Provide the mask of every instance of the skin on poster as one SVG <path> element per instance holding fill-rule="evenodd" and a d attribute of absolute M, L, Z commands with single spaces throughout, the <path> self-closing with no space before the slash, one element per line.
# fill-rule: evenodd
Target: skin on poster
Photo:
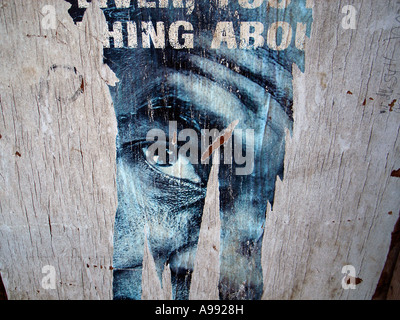
<path fill-rule="evenodd" d="M 293 123 L 292 110 L 293 99 L 292 78 L 292 64 L 304 71 L 304 53 L 301 40 L 311 32 L 312 14 L 305 1 L 199 1 L 99 1 L 108 22 L 108 36 L 104 51 L 105 61 L 115 73 L 120 82 L 114 87 L 110 87 L 118 123 L 117 150 L 117 173 L 118 207 L 116 214 L 114 235 L 113 282 L 114 299 L 141 299 L 141 281 L 145 234 L 160 276 L 165 264 L 170 264 L 174 299 L 188 299 L 209 173 L 213 161 L 202 161 L 201 157 L 218 135 L 232 123 L 236 124 L 233 137 L 221 147 L 219 170 L 221 232 L 219 293 L 221 299 L 260 299 L 262 294 L 261 247 L 267 202 L 273 203 L 275 181 L 279 175 L 282 179 L 286 130 L 291 131 Z M 77 22 L 86 5 L 84 1 L 72 1 L 70 13 Z"/>

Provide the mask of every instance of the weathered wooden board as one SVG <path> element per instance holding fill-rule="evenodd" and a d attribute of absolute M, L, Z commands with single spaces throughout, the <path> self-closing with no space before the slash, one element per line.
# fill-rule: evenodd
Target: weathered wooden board
<path fill-rule="evenodd" d="M 277 182 L 274 206 L 266 212 L 262 256 L 265 299 L 371 299 L 374 293 L 389 250 L 391 236 L 400 208 L 400 180 L 392 171 L 400 169 L 398 68 L 395 61 L 399 55 L 397 38 L 400 33 L 400 4 L 396 1 L 315 1 L 311 39 L 306 44 L 306 69 L 304 74 L 294 67 L 294 126 L 292 135 L 287 135 L 284 179 Z M 103 64 L 103 34 L 105 19 L 97 5 L 91 5 L 86 12 L 82 24 L 75 25 L 68 13 L 69 4 L 60 0 L 31 1 L 3 0 L 0 5 L 1 45 L 0 78 L 0 271 L 9 299 L 112 299 L 112 269 L 114 220 L 117 204 L 115 151 L 116 119 L 108 86 L 117 80 L 109 68 Z M 354 266 L 359 283 L 354 290 L 342 290 L 342 268 L 345 264 Z M 55 266 L 56 289 L 45 290 L 42 286 L 42 268 L 47 265 Z M 344 29 L 342 7 L 352 5 L 356 10 L 356 29 Z M 47 4 L 56 8 L 56 29 L 44 28 L 42 22 L 45 16 L 42 10 Z M 163 281 L 164 291 L 164 297 L 170 297 L 168 281 Z M 392 86 L 393 93 L 383 95 Z M 168 270 L 163 277 L 168 280 Z M 151 293 L 146 297 L 155 298 Z"/>
<path fill-rule="evenodd" d="M 399 4 L 395 1 L 374 2 L 370 1 L 316 1 L 314 9 L 314 21 L 312 35 L 306 50 L 306 73 L 295 72 L 294 132 L 287 142 L 284 182 L 278 182 L 273 211 L 267 211 L 263 252 L 265 298 L 296 299 L 370 299 L 374 293 L 388 252 L 391 236 L 399 211 L 399 179 L 391 176 L 392 171 L 399 169 L 399 113 L 391 110 L 390 104 L 398 98 L 397 76 L 394 65 L 388 66 L 388 58 L 397 59 L 399 55 L 395 37 L 399 23 Z M 352 4 L 357 10 L 357 27 L 354 31 L 341 28 L 340 17 L 341 8 L 346 4 Z M 341 286 L 342 268 L 346 265 L 353 265 L 361 281 L 356 290 L 343 290 Z M 390 85 L 395 89 L 387 98 L 377 94 Z"/>
<path fill-rule="evenodd" d="M 107 84 L 107 72 L 102 63 L 102 44 L 97 37 L 101 20 L 98 12 L 94 15 L 89 13 L 80 29 L 72 21 L 67 12 L 69 5 L 63 1 L 1 1 L 1 10 L 1 138 L 1 175 L 0 270 L 10 299 L 111 299 L 113 223 L 116 209 L 115 164 L 115 147 L 116 125 Z M 54 5 L 57 13 L 57 26 L 55 30 L 42 28 L 41 22 L 44 17 L 41 10 L 46 5 Z M 42 268 L 49 264 L 56 268 L 56 290 L 44 290 L 41 284 L 43 276 Z"/>

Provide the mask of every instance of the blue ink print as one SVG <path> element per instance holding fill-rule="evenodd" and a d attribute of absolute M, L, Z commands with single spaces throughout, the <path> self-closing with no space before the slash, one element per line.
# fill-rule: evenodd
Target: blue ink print
<path fill-rule="evenodd" d="M 233 122 L 238 122 L 234 132 L 244 133 L 241 143 L 234 143 L 229 153 L 221 146 L 219 172 L 221 235 L 219 297 L 225 300 L 261 299 L 263 287 L 261 263 L 261 247 L 267 202 L 273 203 L 276 177 L 283 175 L 286 130 L 293 130 L 293 110 L 292 65 L 296 64 L 304 73 L 304 52 L 299 40 L 311 34 L 312 10 L 306 7 L 306 0 L 292 1 L 195 1 L 109 1 L 102 8 L 111 35 L 104 47 L 104 60 L 120 80 L 115 87 L 110 87 L 118 123 L 117 150 L 117 173 L 118 207 L 115 218 L 113 270 L 113 293 L 116 300 L 141 300 L 142 266 L 145 234 L 160 276 L 166 264 L 170 265 L 174 300 L 188 299 L 211 163 L 204 163 L 199 159 L 204 151 L 204 134 L 210 133 L 206 140 L 211 144 L 212 140 Z M 68 0 L 72 5 L 70 12 L 75 21 L 81 20 L 84 12 L 76 0 Z M 176 152 L 189 142 L 181 137 L 192 137 L 190 152 Z M 147 135 L 155 128 L 161 133 L 156 140 L 150 142 Z M 155 141 L 159 148 L 148 157 Z"/>

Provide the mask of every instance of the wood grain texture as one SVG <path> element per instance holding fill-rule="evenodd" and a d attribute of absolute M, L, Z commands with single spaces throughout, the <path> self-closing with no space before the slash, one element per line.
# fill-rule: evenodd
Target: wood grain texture
<path fill-rule="evenodd" d="M 117 206 L 115 175 L 115 158 L 116 118 L 107 85 L 117 80 L 102 60 L 102 37 L 105 19 L 96 5 L 90 5 L 81 24 L 75 25 L 67 12 L 68 3 L 57 0 L 33 1 L 3 0 L 0 5 L 0 27 L 2 31 L 0 71 L 0 271 L 10 299 L 112 299 L 112 247 L 114 218 Z M 267 210 L 263 247 L 264 299 L 370 299 L 375 291 L 389 249 L 391 236 L 400 208 L 400 179 L 391 173 L 400 168 L 399 115 L 395 100 L 400 101 L 398 83 L 389 97 L 379 96 L 388 68 L 387 57 L 395 51 L 396 40 L 389 41 L 393 28 L 397 27 L 400 5 L 396 0 L 374 1 L 368 0 L 334 1 L 315 1 L 312 37 L 306 44 L 306 70 L 304 74 L 294 68 L 294 133 L 287 136 L 284 179 L 277 181 L 274 205 Z M 353 265 L 362 281 L 355 290 L 343 290 L 341 285 L 343 265 Z M 346 30 L 341 27 L 342 7 L 349 4 L 357 9 L 357 30 Z M 42 269 L 46 264 L 56 267 L 57 285 L 55 290 L 45 290 L 41 287 Z M 43 15 L 40 10 L 46 5 L 54 5 L 57 13 L 57 29 L 44 29 L 41 25 Z M 169 275 L 166 268 L 162 283 L 166 299 L 170 297 Z M 214 279 L 201 285 L 213 289 Z"/>
<path fill-rule="evenodd" d="M 160 283 L 160 279 L 153 256 L 149 249 L 147 238 L 146 237 L 144 246 L 145 248 L 143 261 L 142 278 L 142 291 L 141 300 L 172 300 L 172 294 L 171 273 L 169 265 L 165 265 L 161 277 L 162 281 Z"/>
<path fill-rule="evenodd" d="M 371 1 L 316 1 L 313 13 L 314 18 L 312 35 L 306 46 L 306 70 L 303 75 L 296 69 L 294 73 L 294 131 L 292 136 L 287 135 L 284 182 L 278 180 L 273 210 L 268 209 L 263 243 L 264 299 L 370 299 L 374 292 L 389 249 L 391 233 L 398 217 L 400 202 L 399 192 L 400 180 L 391 176 L 392 170 L 400 168 L 399 145 L 399 113 L 390 110 L 389 103 L 398 98 L 399 86 L 395 86 L 393 94 L 387 99 L 376 94 L 384 86 L 383 78 L 387 71 L 387 59 L 396 49 L 396 40 L 388 41 L 392 28 L 399 26 L 396 20 L 400 7 L 398 1 L 383 1 L 378 3 Z M 341 272 L 343 265 L 353 265 L 361 282 L 355 290 L 342 290 L 341 281 L 344 276 Z M 341 26 L 341 8 L 349 3 L 357 9 L 357 28 L 344 30 Z"/>
<path fill-rule="evenodd" d="M 112 243 L 114 218 L 116 209 L 115 158 L 116 121 L 106 81 L 108 72 L 102 61 L 102 43 L 99 38 L 104 21 L 98 8 L 88 11 L 81 26 L 74 25 L 67 12 L 69 5 L 63 1 L 35 1 L 7 0 L 0 3 L 1 54 L 0 93 L 0 154 L 0 202 L 0 270 L 10 299 L 112 299 Z M 41 10 L 45 5 L 54 5 L 57 15 L 57 26 L 55 30 L 41 28 L 42 15 Z M 42 267 L 50 264 L 56 268 L 56 290 L 44 290 L 41 285 Z"/>
<path fill-rule="evenodd" d="M 219 202 L 220 198 L 218 177 L 219 171 L 219 165 L 216 163 L 219 158 L 219 148 L 213 152 L 213 163 L 209 177 L 200 231 L 200 232 L 190 289 L 189 300 L 219 300 L 219 294 L 218 286 L 220 278 L 220 232 L 221 226 Z"/>

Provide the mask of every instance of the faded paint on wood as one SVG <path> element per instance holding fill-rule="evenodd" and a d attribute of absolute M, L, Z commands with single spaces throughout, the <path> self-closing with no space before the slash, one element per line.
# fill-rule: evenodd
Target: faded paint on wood
<path fill-rule="evenodd" d="M 40 1 L 4 0 L 0 6 L 1 41 L 0 106 L 0 179 L 2 187 L 0 191 L 0 270 L 10 299 L 112 299 L 112 245 L 114 217 L 117 205 L 115 178 L 115 150 L 116 122 L 107 84 L 117 80 L 102 62 L 102 32 L 105 20 L 97 6 L 90 5 L 81 24 L 75 26 L 67 13 L 68 5 L 62 1 Z M 287 139 L 284 181 L 278 179 L 273 210 L 268 207 L 263 245 L 264 299 L 370 299 L 374 292 L 389 249 L 391 233 L 398 217 L 400 179 L 390 174 L 400 168 L 399 117 L 394 100 L 400 100 L 394 93 L 388 98 L 377 95 L 387 69 L 386 58 L 394 46 L 388 40 L 399 10 L 397 1 L 351 1 L 358 11 L 356 31 L 341 28 L 341 8 L 348 3 L 329 1 L 315 1 L 312 37 L 306 44 L 306 73 L 294 71 L 294 132 Z M 353 265 L 362 281 L 354 291 L 341 289 L 343 265 Z M 57 30 L 41 28 L 42 6 L 52 4 L 57 9 Z M 43 290 L 41 286 L 42 268 L 46 265 L 56 266 L 57 286 L 55 290 Z M 166 298 L 170 297 L 167 267 L 162 282 Z M 209 282 L 201 283 L 207 289 L 215 285 L 211 277 Z"/>

